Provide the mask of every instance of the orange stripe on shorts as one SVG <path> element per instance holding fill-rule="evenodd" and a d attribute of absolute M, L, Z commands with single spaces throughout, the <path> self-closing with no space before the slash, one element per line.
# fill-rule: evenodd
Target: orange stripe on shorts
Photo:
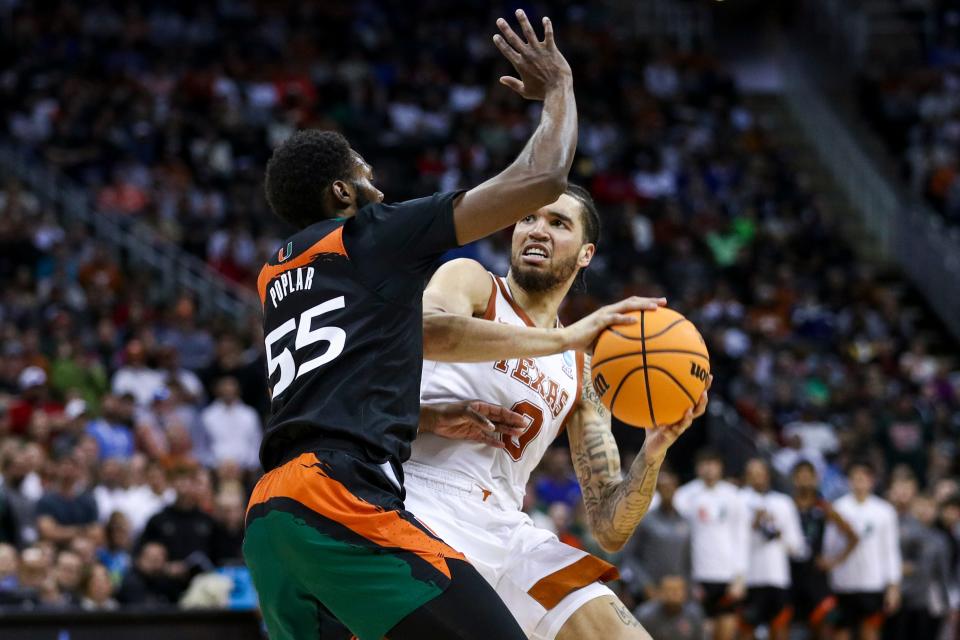
<path fill-rule="evenodd" d="M 586 555 L 578 561 L 542 578 L 529 589 L 528 594 L 546 609 L 552 609 L 565 597 L 573 591 L 597 581 L 605 582 L 619 578 L 619 571 L 612 565 L 591 555 Z"/>
<path fill-rule="evenodd" d="M 254 489 L 248 508 L 273 498 L 282 497 L 294 500 L 321 515 L 337 522 L 381 547 L 402 549 L 414 553 L 450 579 L 450 572 L 446 562 L 447 558 L 466 560 L 464 556 L 446 544 L 430 536 L 410 522 L 402 518 L 398 512 L 385 509 L 361 499 L 350 492 L 342 483 L 327 475 L 315 453 L 304 453 L 297 458 L 265 474 Z"/>

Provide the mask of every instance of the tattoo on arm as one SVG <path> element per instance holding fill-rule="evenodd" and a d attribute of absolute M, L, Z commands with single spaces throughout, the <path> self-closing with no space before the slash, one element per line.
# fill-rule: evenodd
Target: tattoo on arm
<path fill-rule="evenodd" d="M 584 365 L 585 382 L 579 406 L 571 424 L 571 451 L 576 472 L 581 485 L 585 506 L 592 531 L 602 545 L 611 548 L 617 548 L 625 543 L 647 511 L 655 491 L 660 464 L 649 465 L 639 454 L 624 479 L 621 474 L 619 451 L 611 429 L 611 418 L 590 384 L 590 365 L 588 360 Z"/>
<path fill-rule="evenodd" d="M 621 602 L 617 601 L 618 602 L 610 602 L 611 606 L 620 620 L 625 626 L 637 628 L 642 628 L 642 626 Z"/>

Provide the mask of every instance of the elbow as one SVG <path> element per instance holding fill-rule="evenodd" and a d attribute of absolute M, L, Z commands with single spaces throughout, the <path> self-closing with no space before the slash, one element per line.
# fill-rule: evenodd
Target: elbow
<path fill-rule="evenodd" d="M 622 550 L 629 538 L 617 536 L 612 534 L 607 534 L 603 535 L 597 532 L 593 535 L 602 550 L 608 553 L 616 553 Z"/>

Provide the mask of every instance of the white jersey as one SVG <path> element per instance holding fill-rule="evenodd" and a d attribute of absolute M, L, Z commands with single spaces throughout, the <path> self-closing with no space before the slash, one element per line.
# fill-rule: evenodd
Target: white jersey
<path fill-rule="evenodd" d="M 868 592 L 883 592 L 888 585 L 901 583 L 902 573 L 897 514 L 891 504 L 873 494 L 860 503 L 851 493 L 840 498 L 833 504 L 834 508 L 851 526 L 859 537 L 859 542 L 845 562 L 834 569 L 830 576 L 832 589 L 839 593 Z M 824 553 L 829 558 L 839 555 L 845 547 L 846 540 L 831 522 L 826 529 L 824 541 Z"/>
<path fill-rule="evenodd" d="M 722 480 L 710 488 L 700 480 L 694 480 L 679 488 L 674 497 L 674 507 L 691 523 L 692 569 L 693 577 L 697 582 L 718 583 L 730 583 L 735 577 L 746 577 L 748 561 L 748 541 L 750 525 L 744 501 L 736 486 Z"/>
<path fill-rule="evenodd" d="M 748 587 L 769 587 L 788 588 L 791 583 L 789 557 L 804 557 L 806 545 L 801 529 L 799 516 L 794 501 L 786 494 L 770 491 L 762 495 L 751 488 L 743 488 L 741 492 L 747 506 L 749 523 L 751 522 L 750 545 L 746 583 Z"/>
<path fill-rule="evenodd" d="M 421 384 L 421 403 L 425 405 L 475 399 L 505 407 L 524 415 L 528 426 L 522 436 L 506 439 L 506 449 L 497 449 L 482 443 L 452 440 L 427 433 L 420 434 L 413 443 L 410 460 L 415 463 L 456 472 L 471 477 L 502 509 L 521 509 L 527 481 L 580 397 L 583 355 L 574 351 L 567 351 L 556 355 L 481 363 L 453 363 L 424 360 Z M 493 276 L 495 282 L 484 319 L 518 326 L 534 326 L 528 316 L 515 302 L 504 279 Z"/>

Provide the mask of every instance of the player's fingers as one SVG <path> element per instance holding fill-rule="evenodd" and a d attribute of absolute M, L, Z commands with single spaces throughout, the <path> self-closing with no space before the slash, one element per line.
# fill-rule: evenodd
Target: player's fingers
<path fill-rule="evenodd" d="M 502 423 L 494 422 L 495 430 L 498 433 L 505 434 L 509 436 L 519 436 L 523 434 L 525 430 L 525 427 L 520 427 Z"/>
<path fill-rule="evenodd" d="M 469 405 L 473 410 L 495 422 L 503 423 L 509 426 L 522 428 L 526 426 L 526 422 L 524 416 L 520 414 L 501 406 L 479 400 L 475 400 Z"/>
<path fill-rule="evenodd" d="M 501 35 L 497 34 L 493 36 L 493 41 L 495 45 L 509 62 L 510 62 L 515 68 L 521 59 L 520 55 Z"/>
<path fill-rule="evenodd" d="M 714 379 L 713 374 L 709 375 L 705 386 L 705 391 L 708 391 L 711 387 Z"/>
<path fill-rule="evenodd" d="M 494 435 L 486 434 L 481 434 L 478 440 L 483 443 L 498 449 L 504 449 L 505 445 L 503 441 L 498 437 Z"/>
<path fill-rule="evenodd" d="M 694 417 L 698 417 L 702 416 L 705 412 L 708 402 L 708 392 L 704 391 L 698 401 L 694 409 Z"/>
<path fill-rule="evenodd" d="M 519 79 L 509 76 L 502 76 L 499 80 L 501 84 L 509 88 L 517 93 L 522 95 L 524 91 L 524 84 Z"/>
<path fill-rule="evenodd" d="M 505 19 L 499 18 L 496 23 L 501 32 L 502 36 L 511 47 L 518 52 L 522 52 L 527 45 L 513 29 Z"/>
<path fill-rule="evenodd" d="M 542 20 L 544 28 L 544 42 L 547 46 L 551 46 L 555 45 L 554 37 L 554 33 L 553 29 L 552 22 L 549 17 L 544 16 Z"/>
<path fill-rule="evenodd" d="M 518 9 L 516 13 L 521 29 L 528 43 L 532 44 L 540 42 L 535 31 L 529 21 L 528 17 L 522 9 Z"/>
<path fill-rule="evenodd" d="M 485 431 L 491 432 L 495 431 L 495 425 L 486 417 L 472 407 L 468 407 L 465 413 L 465 417 L 473 424 Z"/>
<path fill-rule="evenodd" d="M 609 316 L 605 326 L 616 325 L 626 325 L 638 323 L 639 319 L 634 316 L 622 314 L 614 314 Z"/>

